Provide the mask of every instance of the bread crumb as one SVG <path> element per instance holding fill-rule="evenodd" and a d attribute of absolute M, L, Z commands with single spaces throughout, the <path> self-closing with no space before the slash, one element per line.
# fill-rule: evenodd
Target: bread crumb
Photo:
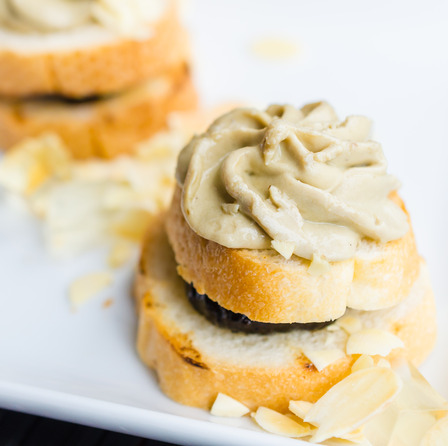
<path fill-rule="evenodd" d="M 251 52 L 263 60 L 285 60 L 294 58 L 299 52 L 299 47 L 297 43 L 290 39 L 278 37 L 265 37 L 257 40 L 251 46 Z"/>
<path fill-rule="evenodd" d="M 113 298 L 109 298 L 105 300 L 102 304 L 102 308 L 106 309 L 108 308 L 114 304 L 114 300 Z"/>

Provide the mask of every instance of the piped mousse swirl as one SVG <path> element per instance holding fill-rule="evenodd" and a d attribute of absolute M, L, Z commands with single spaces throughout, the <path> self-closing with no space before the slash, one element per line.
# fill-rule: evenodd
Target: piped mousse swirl
<path fill-rule="evenodd" d="M 327 261 L 338 261 L 354 258 L 359 243 L 365 238 L 383 243 L 402 238 L 409 230 L 405 212 L 389 197 L 400 185 L 398 180 L 387 172 L 387 164 L 380 144 L 369 139 L 371 120 L 361 116 L 350 116 L 341 122 L 329 104 L 321 102 L 307 105 L 301 109 L 288 105 L 274 105 L 263 111 L 247 108 L 236 109 L 215 121 L 205 134 L 195 137 L 184 149 L 179 157 L 177 179 L 182 188 L 181 206 L 185 218 L 195 234 L 229 248 L 265 249 L 283 247 L 279 252 L 289 251 L 299 257 L 310 260 L 317 257 Z"/>
<path fill-rule="evenodd" d="M 148 38 L 150 31 L 147 25 L 152 22 L 158 20 L 167 6 L 168 0 L 131 0 L 120 2 L 108 0 L 0 0 L 0 26 L 18 33 L 33 33 L 42 34 L 72 30 L 81 27 L 96 25 L 102 26 L 123 35 L 136 38 Z"/>

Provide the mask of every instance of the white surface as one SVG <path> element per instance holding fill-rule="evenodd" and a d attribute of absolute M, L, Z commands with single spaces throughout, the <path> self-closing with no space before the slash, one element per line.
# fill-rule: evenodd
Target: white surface
<path fill-rule="evenodd" d="M 448 341 L 448 279 L 448 176 L 446 172 L 448 161 L 446 130 L 448 123 L 448 59 L 446 55 L 448 4 L 440 1 L 413 2 L 333 1 L 298 2 L 293 0 L 212 2 L 200 0 L 187 4 L 188 21 L 193 37 L 196 66 L 195 73 L 204 101 L 209 104 L 231 99 L 245 100 L 261 105 L 274 102 L 290 102 L 297 105 L 324 98 L 330 101 L 341 115 L 358 113 L 373 117 L 375 124 L 375 136 L 383 145 L 392 172 L 403 181 L 402 194 L 411 213 L 420 251 L 428 260 L 438 304 L 440 334 L 437 346 L 422 371 L 444 396 L 448 398 L 448 360 L 443 343 Z M 159 391 L 154 376 L 141 365 L 134 350 L 135 316 L 129 294 L 132 273 L 131 268 L 120 271 L 112 290 L 90 302 L 76 313 L 71 312 L 66 296 L 67 285 L 80 274 L 105 268 L 105 252 L 94 252 L 69 261 L 52 260 L 44 250 L 39 224 L 23 212 L 8 205 L 5 196 L 0 194 L 0 406 L 190 445 L 242 445 L 301 444 L 296 440 L 277 438 L 257 431 L 250 420 L 215 420 L 206 412 L 181 406 L 169 400 Z M 270 62 L 258 58 L 249 50 L 254 41 L 270 36 L 286 38 L 300 45 L 301 53 L 292 60 Z M 106 310 L 100 305 L 109 296 L 116 302 Z"/>

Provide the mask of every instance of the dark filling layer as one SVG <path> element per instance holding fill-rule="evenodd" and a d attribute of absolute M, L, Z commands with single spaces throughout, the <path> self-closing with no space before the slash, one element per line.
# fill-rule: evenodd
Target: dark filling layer
<path fill-rule="evenodd" d="M 31 98 L 43 102 L 56 102 L 74 105 L 81 104 L 87 104 L 101 100 L 108 97 L 107 95 L 92 95 L 78 98 L 74 97 L 69 97 L 61 95 L 44 95 L 40 96 L 35 96 Z"/>
<path fill-rule="evenodd" d="M 213 324 L 223 328 L 229 329 L 233 332 L 238 332 L 264 334 L 279 332 L 287 332 L 298 329 L 311 330 L 318 330 L 331 324 L 335 321 L 318 322 L 312 323 L 269 323 L 253 321 L 243 314 L 233 312 L 222 307 L 217 303 L 211 300 L 207 295 L 198 293 L 192 284 L 186 284 L 186 292 L 191 305 L 202 315 Z"/>

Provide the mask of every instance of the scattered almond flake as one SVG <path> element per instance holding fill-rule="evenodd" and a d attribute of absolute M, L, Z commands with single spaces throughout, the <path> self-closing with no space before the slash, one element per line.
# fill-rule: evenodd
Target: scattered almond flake
<path fill-rule="evenodd" d="M 436 421 L 435 417 L 430 412 L 422 411 L 405 410 L 399 414 L 390 438 L 388 444 L 393 445 L 419 446 L 426 432 L 435 425 Z"/>
<path fill-rule="evenodd" d="M 78 278 L 71 283 L 69 290 L 69 297 L 71 305 L 75 309 L 79 308 L 83 304 L 108 286 L 112 281 L 112 275 L 108 272 L 98 272 L 87 274 Z"/>
<path fill-rule="evenodd" d="M 404 346 L 403 341 L 398 337 L 388 331 L 377 329 L 364 329 L 354 333 L 348 339 L 346 347 L 346 351 L 348 355 L 357 354 L 377 355 L 385 357 L 393 350 L 397 348 L 403 348 Z"/>
<path fill-rule="evenodd" d="M 321 371 L 331 364 L 341 359 L 346 357 L 346 355 L 342 350 L 338 349 L 316 350 L 310 350 L 304 349 L 303 352 L 305 355 L 313 364 L 319 372 Z"/>
<path fill-rule="evenodd" d="M 286 259 L 289 259 L 292 255 L 294 251 L 294 243 L 290 242 L 286 242 L 282 241 L 272 240 L 271 243 L 272 248 L 274 249 Z"/>
<path fill-rule="evenodd" d="M 110 160 L 91 159 L 87 160 L 75 160 L 57 135 L 50 134 L 28 139 L 10 149 L 0 161 L 0 184 L 10 193 L 21 198 L 31 211 L 43 220 L 43 230 L 47 246 L 52 253 L 60 256 L 75 255 L 84 250 L 125 237 L 134 243 L 139 243 L 145 231 L 145 225 L 151 215 L 165 209 L 170 203 L 175 182 L 173 177 L 178 153 L 195 132 L 203 130 L 215 117 L 215 111 L 201 110 L 195 112 L 176 112 L 176 118 L 169 121 L 169 128 L 138 144 L 135 153 Z"/>
<path fill-rule="evenodd" d="M 0 184 L 10 191 L 24 195 L 28 195 L 32 193 L 47 180 L 52 177 L 56 177 L 60 179 L 68 179 L 71 174 L 71 156 L 69 152 L 63 145 L 60 139 L 55 135 L 47 133 L 37 138 L 28 138 L 23 140 L 12 149 L 5 154 L 0 164 Z"/>
<path fill-rule="evenodd" d="M 349 440 L 337 438 L 332 438 L 327 440 L 319 444 L 321 444 L 327 446 L 373 446 L 367 441 L 360 443 L 353 442 Z"/>
<path fill-rule="evenodd" d="M 421 441 L 420 446 L 444 446 L 448 445 L 448 415 L 439 420 L 426 432 Z"/>
<path fill-rule="evenodd" d="M 221 206 L 223 211 L 227 214 L 234 215 L 235 215 L 238 213 L 240 205 L 236 203 L 223 203 Z"/>
<path fill-rule="evenodd" d="M 285 416 L 298 423 L 299 424 L 303 425 L 310 429 L 310 434 L 308 435 L 311 435 L 311 431 L 317 428 L 308 423 L 305 423 L 302 418 L 292 413 L 286 413 Z"/>
<path fill-rule="evenodd" d="M 389 441 L 400 411 L 394 400 L 386 409 L 369 420 L 364 426 L 364 434 L 373 446 L 380 445 L 389 445 Z"/>
<path fill-rule="evenodd" d="M 257 410 L 253 416 L 254 419 L 260 427 L 269 432 L 284 436 L 298 438 L 309 435 L 311 431 L 308 425 L 299 423 L 284 415 L 271 409 L 261 406 Z"/>
<path fill-rule="evenodd" d="M 260 58 L 270 60 L 279 60 L 290 59 L 294 57 L 298 54 L 299 50 L 297 43 L 289 39 L 274 37 L 265 37 L 254 42 L 251 47 L 252 52 Z"/>
<path fill-rule="evenodd" d="M 334 386 L 315 403 L 306 416 L 304 421 L 318 426 L 312 437 L 312 441 L 320 442 L 333 437 L 340 437 L 356 429 L 382 410 L 396 397 L 402 386 L 401 380 L 397 374 L 391 369 L 376 367 L 359 370 L 351 374 Z"/>
<path fill-rule="evenodd" d="M 352 366 L 351 371 L 353 373 L 359 370 L 372 367 L 374 366 L 374 361 L 372 357 L 368 355 L 361 355 L 354 363 Z"/>
<path fill-rule="evenodd" d="M 215 416 L 226 417 L 240 417 L 245 415 L 249 413 L 250 409 L 238 401 L 223 393 L 219 393 L 211 409 L 211 414 Z"/>
<path fill-rule="evenodd" d="M 148 227 L 152 214 L 142 209 L 131 209 L 127 210 L 124 210 L 116 215 L 113 222 L 111 222 L 111 226 L 112 234 L 133 241 L 137 242 L 143 239 L 143 237 Z"/>
<path fill-rule="evenodd" d="M 131 259 L 134 252 L 134 247 L 131 243 L 121 240 L 117 240 L 113 245 L 109 254 L 108 259 L 108 265 L 112 268 L 118 268 L 122 266 L 126 263 Z"/>
<path fill-rule="evenodd" d="M 415 367 L 410 362 L 406 362 L 396 369 L 403 382 L 403 388 L 399 395 L 397 396 L 396 403 L 401 409 L 414 410 L 443 411 L 448 410 L 448 402 L 432 387 Z"/>
<path fill-rule="evenodd" d="M 289 409 L 293 414 L 297 416 L 303 420 L 313 405 L 312 403 L 305 401 L 297 401 L 291 400 L 289 403 Z"/>
<path fill-rule="evenodd" d="M 313 276 L 319 276 L 324 274 L 328 272 L 331 268 L 331 264 L 320 256 L 313 253 L 312 260 L 308 269 L 308 273 Z"/>
<path fill-rule="evenodd" d="M 352 334 L 362 329 L 362 323 L 360 319 L 352 316 L 346 315 L 344 315 L 335 322 L 335 324 L 342 328 L 345 331 L 349 334 Z"/>
<path fill-rule="evenodd" d="M 363 432 L 363 427 L 361 427 L 340 436 L 339 438 L 345 440 L 349 441 L 355 444 L 362 444 L 366 442 L 367 440 Z"/>
<path fill-rule="evenodd" d="M 390 362 L 383 358 L 380 358 L 377 363 L 376 365 L 379 367 L 382 367 L 391 368 L 391 366 Z"/>
<path fill-rule="evenodd" d="M 114 303 L 114 299 L 110 298 L 106 299 L 102 304 L 102 306 L 105 310 L 106 309 L 113 305 Z"/>

